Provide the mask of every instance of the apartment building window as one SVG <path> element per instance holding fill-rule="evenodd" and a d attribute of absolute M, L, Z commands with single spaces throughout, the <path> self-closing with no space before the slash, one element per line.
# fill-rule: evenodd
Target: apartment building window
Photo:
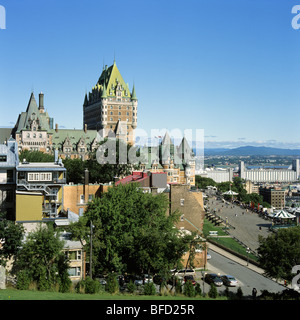
<path fill-rule="evenodd" d="M 13 170 L 8 170 L 7 173 L 7 182 L 9 183 L 14 182 L 14 174 Z"/>
<path fill-rule="evenodd" d="M 85 198 L 84 200 L 84 196 L 82 193 L 80 196 L 80 204 L 84 204 Z"/>
<path fill-rule="evenodd" d="M 82 256 L 81 250 L 76 250 L 72 251 L 68 251 L 67 253 L 67 256 L 69 260 L 81 260 Z"/>
<path fill-rule="evenodd" d="M 0 155 L 0 162 L 7 162 L 7 156 L 5 155 Z"/>
<path fill-rule="evenodd" d="M 32 182 L 35 181 L 52 181 L 52 173 L 28 173 L 28 181 Z"/>
<path fill-rule="evenodd" d="M 81 267 L 72 267 L 68 269 L 68 272 L 69 276 L 80 276 L 81 274 Z"/>

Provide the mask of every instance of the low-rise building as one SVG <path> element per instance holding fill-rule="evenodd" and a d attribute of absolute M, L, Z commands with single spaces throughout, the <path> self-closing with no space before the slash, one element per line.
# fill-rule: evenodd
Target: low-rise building
<path fill-rule="evenodd" d="M 16 180 L 16 167 L 19 161 L 18 154 L 17 144 L 14 139 L 10 138 L 5 144 L 0 144 L 0 212 L 6 213 L 6 218 L 10 220 L 15 220 L 15 202 Z"/>
<path fill-rule="evenodd" d="M 63 211 L 63 200 L 62 191 L 63 187 L 66 183 L 66 170 L 60 160 L 56 156 L 56 161 L 53 163 L 29 163 L 24 161 L 17 166 L 16 209 L 16 222 L 31 222 L 42 221 L 52 219 L 65 218 L 65 215 Z"/>
<path fill-rule="evenodd" d="M 263 196 L 263 201 L 267 202 L 273 207 L 276 209 L 283 209 L 285 205 L 285 190 L 281 189 L 282 188 L 260 187 L 259 190 L 259 194 Z"/>

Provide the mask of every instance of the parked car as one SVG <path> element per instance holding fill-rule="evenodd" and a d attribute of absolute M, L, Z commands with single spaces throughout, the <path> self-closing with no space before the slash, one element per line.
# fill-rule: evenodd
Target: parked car
<path fill-rule="evenodd" d="M 144 283 L 144 277 L 142 276 L 136 275 L 138 276 L 135 276 L 134 284 L 138 286 L 141 285 L 145 284 Z"/>
<path fill-rule="evenodd" d="M 136 276 L 134 275 L 125 275 L 124 280 L 126 284 L 131 283 L 129 282 L 133 282 L 133 284 L 136 278 Z"/>
<path fill-rule="evenodd" d="M 186 276 L 184 276 L 183 280 L 184 278 L 184 283 L 189 282 L 187 281 L 191 281 L 194 286 L 196 285 L 196 280 L 195 282 L 194 276 L 190 275 Z"/>
<path fill-rule="evenodd" d="M 211 255 L 207 252 L 207 260 L 210 260 L 211 259 Z"/>
<path fill-rule="evenodd" d="M 144 280 L 143 278 L 144 283 L 149 283 L 153 282 L 153 278 L 152 275 L 148 274 L 143 274 L 143 276 Z"/>
<path fill-rule="evenodd" d="M 182 285 L 182 281 L 183 279 L 181 277 L 173 276 L 169 278 L 167 282 L 167 284 L 172 286 L 178 284 Z"/>
<path fill-rule="evenodd" d="M 212 283 L 216 286 L 222 286 L 223 284 L 223 282 L 221 278 L 216 274 L 212 273 L 213 274 L 206 274 L 205 277 L 205 281 L 210 284 Z"/>
<path fill-rule="evenodd" d="M 167 279 L 159 275 L 155 275 L 153 278 L 153 282 L 157 285 L 161 285 L 162 283 L 167 281 Z"/>
<path fill-rule="evenodd" d="M 236 286 L 238 285 L 238 281 L 235 279 L 236 278 L 230 275 L 222 275 L 221 278 L 224 284 L 224 285 L 229 286 Z"/>
<path fill-rule="evenodd" d="M 189 275 L 196 276 L 195 270 L 193 269 L 182 269 L 180 270 L 179 270 L 175 272 L 175 276 L 177 276 L 183 278 L 185 276 Z"/>

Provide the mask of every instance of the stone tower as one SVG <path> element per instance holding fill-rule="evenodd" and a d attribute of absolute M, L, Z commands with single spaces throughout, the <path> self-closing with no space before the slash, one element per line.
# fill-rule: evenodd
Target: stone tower
<path fill-rule="evenodd" d="M 109 67 L 105 66 L 97 83 L 92 89 L 92 91 L 85 95 L 83 107 L 83 128 L 86 124 L 88 130 L 100 130 L 102 137 L 109 136 L 112 131 L 117 138 L 124 140 L 127 143 L 134 145 L 135 141 L 135 130 L 137 126 L 137 109 L 138 101 L 137 99 L 134 85 L 131 93 L 128 85 L 123 79 L 114 61 L 113 65 Z"/>

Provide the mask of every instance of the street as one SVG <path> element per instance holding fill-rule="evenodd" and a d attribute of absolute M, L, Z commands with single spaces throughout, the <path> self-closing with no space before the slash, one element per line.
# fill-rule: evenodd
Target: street
<path fill-rule="evenodd" d="M 229 224 L 235 228 L 229 228 L 228 232 L 230 235 L 235 237 L 245 244 L 248 247 L 254 251 L 256 251 L 259 245 L 258 240 L 258 236 L 266 237 L 270 234 L 269 227 L 271 224 L 271 222 L 266 220 L 261 217 L 256 213 L 254 213 L 249 210 L 247 211 L 239 206 L 235 204 L 226 204 L 221 200 L 217 200 L 213 197 L 208 199 L 207 207 L 212 213 L 215 209 L 217 215 L 228 221 Z"/>
<path fill-rule="evenodd" d="M 229 259 L 218 253 L 210 250 L 211 258 L 207 265 L 208 273 L 213 273 L 228 274 L 234 276 L 238 281 L 243 292 L 244 296 L 251 295 L 254 287 L 257 289 L 258 296 L 262 290 L 267 290 L 271 292 L 278 292 L 283 291 L 284 287 L 272 280 L 267 278 L 256 272 L 234 261 Z M 197 271 L 197 280 L 201 285 L 203 291 L 203 284 L 201 272 Z M 206 293 L 211 287 L 205 282 L 204 289 Z M 226 287 L 224 285 L 218 288 L 218 292 L 224 291 Z M 229 290 L 236 293 L 238 287 L 230 287 Z"/>

